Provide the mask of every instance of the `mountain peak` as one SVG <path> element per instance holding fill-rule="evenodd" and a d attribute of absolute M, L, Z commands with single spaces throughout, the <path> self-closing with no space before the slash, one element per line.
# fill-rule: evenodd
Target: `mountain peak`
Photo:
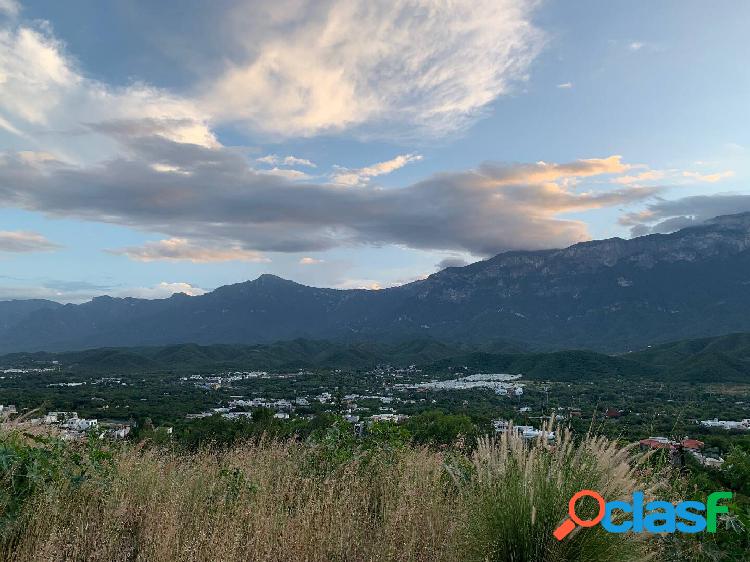
<path fill-rule="evenodd" d="M 290 283 L 294 283 L 294 282 L 283 278 L 273 274 L 263 273 L 254 280 L 250 282 L 255 283 L 282 283 L 286 284 Z"/>
<path fill-rule="evenodd" d="M 267 274 L 262 274 L 255 279 L 247 282 L 248 286 L 256 287 L 273 288 L 304 286 L 294 281 L 283 278 L 276 275 L 265 273 Z"/>
<path fill-rule="evenodd" d="M 254 279 L 238 283 L 220 286 L 204 296 L 225 297 L 236 298 L 252 294 L 256 294 L 259 290 L 263 293 L 283 288 L 298 287 L 306 287 L 293 281 L 271 274 L 262 274 Z"/>

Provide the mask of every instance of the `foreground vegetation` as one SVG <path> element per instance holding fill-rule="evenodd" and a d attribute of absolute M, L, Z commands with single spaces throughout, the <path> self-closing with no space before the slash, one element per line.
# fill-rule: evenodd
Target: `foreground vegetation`
<path fill-rule="evenodd" d="M 480 437 L 471 453 L 458 446 L 442 450 L 405 444 L 394 428 L 384 427 L 369 439 L 357 440 L 333 425 L 316 439 L 304 441 L 258 439 L 224 449 L 204 449 L 191 453 L 159 447 L 128 445 L 105 451 L 95 439 L 85 444 L 64 444 L 50 438 L 32 438 L 14 433 L 4 433 L 0 447 L 0 475 L 2 479 L 0 560 L 466 560 L 549 561 L 582 560 L 638 560 L 659 548 L 659 544 L 631 536 L 606 534 L 600 527 L 578 531 L 561 543 L 551 533 L 563 518 L 568 500 L 578 489 L 596 489 L 611 498 L 628 496 L 634 489 L 667 490 L 664 474 L 634 460 L 630 452 L 603 438 L 589 437 L 576 443 L 566 434 L 557 447 L 528 443 L 507 434 L 495 441 Z"/>
<path fill-rule="evenodd" d="M 724 561 L 750 560 L 750 433 L 707 428 L 695 422 L 705 418 L 738 419 L 749 417 L 747 382 L 697 383 L 705 377 L 677 377 L 669 382 L 637 376 L 619 367 L 635 364 L 632 356 L 611 357 L 582 352 L 540 354 L 471 352 L 411 369 L 284 371 L 210 386 L 187 375 L 203 354 L 229 350 L 176 346 L 168 350 L 183 356 L 186 372 L 155 373 L 130 365 L 116 376 L 100 367 L 102 362 L 119 365 L 120 350 L 84 351 L 75 364 L 51 364 L 52 357 L 19 356 L 28 372 L 9 370 L 0 381 L 1 402 L 18 404 L 18 420 L 53 410 L 71 410 L 101 420 L 104 428 L 126 423 L 132 430 L 127 443 L 108 443 L 92 435 L 88 442 L 64 442 L 52 436 L 30 436 L 22 431 L 55 432 L 52 428 L 30 422 L 0 429 L 0 560 L 472 560 L 525 561 L 605 560 Z M 583 488 L 597 489 L 608 499 L 625 498 L 634 489 L 643 489 L 662 499 L 703 501 L 713 491 L 730 490 L 736 494 L 730 512 L 716 534 L 645 536 L 605 534 L 600 527 L 575 531 L 563 544 L 552 539 L 552 530 L 564 519 L 570 495 Z M 701 365 L 714 365 L 713 357 L 728 357 L 744 376 L 745 337 L 653 347 L 646 362 L 662 368 L 701 356 Z M 706 450 L 727 460 L 719 470 L 700 466 L 689 456 L 682 470 L 670 469 L 667 451 L 645 455 L 621 445 L 654 435 L 703 440 Z M 524 372 L 522 397 L 484 390 L 430 390 L 402 387 L 433 379 L 452 379 L 471 372 Z M 484 438 L 497 418 L 538 427 L 552 418 L 572 429 L 577 438 L 566 435 L 553 447 L 505 436 L 494 442 Z M 291 419 L 275 418 L 275 410 L 245 406 L 232 408 L 249 416 L 230 421 L 219 414 L 234 398 L 308 399 L 291 407 Z M 369 415 L 392 411 L 409 416 L 402 424 L 368 423 Z M 361 348 L 344 355 L 335 347 L 319 357 L 321 365 L 331 357 L 371 361 Z M 424 358 L 436 351 L 429 345 L 399 351 Z M 356 428 L 340 417 L 350 412 L 362 417 Z M 186 414 L 207 411 L 215 415 L 186 420 Z M 300 357 L 311 353 L 300 340 Z M 155 347 L 147 355 L 164 359 Z"/>

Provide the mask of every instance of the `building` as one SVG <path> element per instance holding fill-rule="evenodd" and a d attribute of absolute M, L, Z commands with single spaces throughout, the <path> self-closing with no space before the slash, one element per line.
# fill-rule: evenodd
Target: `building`
<path fill-rule="evenodd" d="M 694 439 L 686 438 L 681 443 L 683 447 L 689 450 L 699 450 L 704 447 L 704 443 L 698 440 Z"/>
<path fill-rule="evenodd" d="M 547 442 L 555 441 L 555 431 L 539 430 L 532 426 L 522 425 L 513 425 L 509 420 L 498 419 L 492 421 L 495 433 L 500 434 L 506 433 L 510 430 L 527 440 L 534 440 L 538 438 L 546 438 Z"/>
<path fill-rule="evenodd" d="M 70 418 L 65 421 L 61 424 L 63 428 L 69 429 L 75 431 L 83 432 L 88 431 L 94 429 L 98 427 L 98 420 L 94 419 L 88 419 Z"/>
<path fill-rule="evenodd" d="M 709 467 L 719 467 L 724 461 L 724 459 L 708 457 L 701 453 L 704 446 L 703 442 L 696 439 L 686 438 L 678 442 L 664 437 L 648 437 L 650 438 L 640 440 L 639 443 L 641 450 L 664 450 L 668 451 L 670 461 L 674 466 L 681 467 L 685 465 L 685 452 L 689 453 L 702 465 Z"/>
<path fill-rule="evenodd" d="M 126 439 L 129 435 L 131 431 L 131 426 L 122 426 L 124 427 L 116 428 L 112 429 L 110 434 L 112 438 L 117 439 Z"/>
<path fill-rule="evenodd" d="M 78 412 L 71 412 L 59 411 L 57 412 L 50 412 L 45 415 L 42 419 L 42 423 L 47 425 L 54 424 L 62 423 L 67 420 L 78 419 Z"/>
<path fill-rule="evenodd" d="M 17 413 L 17 409 L 15 405 L 0 405 L 0 418 L 4 418 Z"/>
<path fill-rule="evenodd" d="M 720 457 L 718 458 L 706 457 L 702 455 L 693 455 L 705 466 L 711 468 L 721 468 L 724 463 L 724 459 Z"/>
<path fill-rule="evenodd" d="M 506 420 L 502 419 L 497 419 L 492 422 L 494 428 L 496 433 L 503 433 L 507 432 L 510 426 L 510 422 Z"/>
<path fill-rule="evenodd" d="M 554 441 L 555 437 L 555 432 L 542 430 L 537 429 L 532 426 L 514 426 L 514 430 L 521 435 L 524 439 L 529 440 L 534 440 L 538 438 L 545 438 L 549 441 Z"/>
<path fill-rule="evenodd" d="M 656 449 L 669 449 L 675 446 L 676 443 L 665 437 L 649 437 L 649 438 L 640 440 L 639 443 L 641 450 Z"/>
<path fill-rule="evenodd" d="M 719 428 L 727 430 L 750 430 L 750 419 L 744 419 L 740 421 L 734 421 L 720 420 L 716 418 L 712 420 L 705 420 L 698 422 L 705 427 L 714 428 Z"/>
<path fill-rule="evenodd" d="M 381 422 L 402 423 L 409 417 L 403 414 L 387 413 L 373 415 L 370 419 L 371 423 Z"/>

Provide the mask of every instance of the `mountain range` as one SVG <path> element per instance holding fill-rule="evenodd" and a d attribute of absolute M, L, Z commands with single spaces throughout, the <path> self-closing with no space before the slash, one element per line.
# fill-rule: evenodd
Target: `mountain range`
<path fill-rule="evenodd" d="M 661 342 L 750 331 L 750 213 L 724 216 L 668 234 L 654 234 L 626 240 L 619 238 L 583 242 L 564 249 L 507 252 L 467 266 L 447 268 L 419 281 L 383 290 L 344 290 L 309 287 L 268 274 L 254 280 L 220 287 L 202 296 L 179 295 L 153 300 L 102 296 L 78 305 L 39 300 L 0 302 L 0 352 L 59 351 L 111 346 L 149 346 L 187 343 L 206 344 L 255 344 L 302 338 L 341 341 L 405 341 L 409 339 L 430 339 L 471 344 L 495 342 L 541 350 L 579 348 L 610 352 L 625 352 Z"/>

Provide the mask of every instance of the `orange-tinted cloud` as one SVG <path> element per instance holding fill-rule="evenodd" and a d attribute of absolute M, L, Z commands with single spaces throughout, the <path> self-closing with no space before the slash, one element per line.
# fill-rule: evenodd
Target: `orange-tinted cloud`
<path fill-rule="evenodd" d="M 39 233 L 27 231 L 0 231 L 0 253 L 6 252 L 15 253 L 44 252 L 58 250 L 61 246 L 50 241 Z"/>
<path fill-rule="evenodd" d="M 180 238 L 172 238 L 153 242 L 148 242 L 142 246 L 109 250 L 109 253 L 126 256 L 133 260 L 146 262 L 155 261 L 190 261 L 194 263 L 201 263 L 235 261 L 265 262 L 270 261 L 259 252 L 245 249 L 235 246 L 226 246 L 218 244 L 211 246 L 205 246 Z"/>

